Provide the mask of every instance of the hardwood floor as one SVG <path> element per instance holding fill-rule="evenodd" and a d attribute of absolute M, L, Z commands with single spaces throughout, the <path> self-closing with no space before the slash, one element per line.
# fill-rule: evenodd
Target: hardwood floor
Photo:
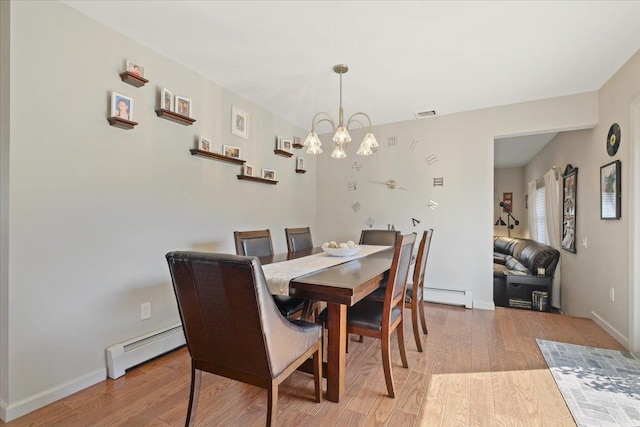
<path fill-rule="evenodd" d="M 535 337 L 576 344 L 620 350 L 624 348 L 591 320 L 546 313 L 500 308 L 494 311 L 474 310 L 428 303 L 426 308 L 429 335 L 422 335 L 423 353 L 417 353 L 409 321 L 404 323 L 409 369 L 402 368 L 395 338 L 392 357 L 397 396 L 394 400 L 387 395 L 382 367 L 379 340 L 365 338 L 364 343 L 351 342 L 347 362 L 346 393 L 340 404 L 327 401 L 314 403 L 313 376 L 296 372 L 279 387 L 278 424 L 284 426 L 371 426 L 375 425 L 392 426 L 552 426 L 575 425 L 535 342 Z M 107 380 L 7 424 L 13 426 L 183 426 L 189 394 L 190 364 L 187 348 L 182 348 L 132 370 L 118 380 Z M 216 426 L 263 426 L 266 421 L 267 394 L 265 390 L 204 373 L 197 416 L 197 425 Z"/>

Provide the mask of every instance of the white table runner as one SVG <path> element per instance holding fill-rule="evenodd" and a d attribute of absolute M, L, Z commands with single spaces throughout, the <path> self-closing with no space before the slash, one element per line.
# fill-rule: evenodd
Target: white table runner
<path fill-rule="evenodd" d="M 328 255 L 324 252 L 291 260 L 264 265 L 263 269 L 266 280 L 271 293 L 275 295 L 289 295 L 289 282 L 294 278 L 353 260 L 390 248 L 390 246 L 364 245 L 358 245 L 362 248 L 356 255 L 347 257 L 336 257 Z"/>

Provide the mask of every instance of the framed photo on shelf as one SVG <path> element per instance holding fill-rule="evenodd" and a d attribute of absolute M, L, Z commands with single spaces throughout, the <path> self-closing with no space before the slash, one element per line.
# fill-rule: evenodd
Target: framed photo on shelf
<path fill-rule="evenodd" d="M 161 106 L 164 110 L 173 111 L 174 101 L 174 96 L 168 89 L 164 88 L 162 89 L 161 100 L 162 104 Z"/>
<path fill-rule="evenodd" d="M 247 113 L 240 109 L 232 105 L 231 131 L 233 135 L 239 136 L 245 139 L 248 139 L 248 124 L 249 117 Z"/>
<path fill-rule="evenodd" d="M 569 164 L 565 169 L 562 177 L 563 187 L 563 206 L 562 229 L 562 249 L 576 254 L 576 220 L 577 198 L 577 178 L 578 168 L 574 168 Z"/>
<path fill-rule="evenodd" d="M 144 77 L 144 67 L 141 65 L 129 60 L 126 60 L 126 71 L 138 76 L 143 77 Z"/>
<path fill-rule="evenodd" d="M 233 146 L 227 145 L 223 145 L 223 155 L 229 157 L 239 159 L 241 158 L 241 151 L 240 147 Z"/>
<path fill-rule="evenodd" d="M 111 117 L 115 117 L 124 119 L 129 120 L 133 120 L 133 102 L 132 98 L 123 95 L 116 92 L 112 92 L 111 101 Z"/>
<path fill-rule="evenodd" d="M 621 162 L 618 160 L 605 165 L 600 168 L 600 183 L 601 205 L 601 219 L 620 219 L 621 215 Z"/>
<path fill-rule="evenodd" d="M 210 140 L 202 136 L 199 137 L 198 149 L 204 151 L 210 152 L 211 150 L 212 145 Z"/>
<path fill-rule="evenodd" d="M 253 176 L 253 166 L 246 164 L 243 167 L 243 171 L 244 175 L 249 176 Z"/>
<path fill-rule="evenodd" d="M 283 139 L 282 142 L 282 150 L 291 153 L 292 151 L 292 141 L 288 139 Z"/>
<path fill-rule="evenodd" d="M 509 193 L 503 193 L 503 212 L 512 212 L 513 193 L 511 192 L 507 192 Z"/>
<path fill-rule="evenodd" d="M 276 137 L 276 149 L 279 150 L 284 150 L 283 138 L 279 137 Z"/>
<path fill-rule="evenodd" d="M 300 170 L 304 170 L 304 158 L 302 157 L 298 157 L 297 160 L 296 169 Z"/>
<path fill-rule="evenodd" d="M 261 176 L 263 179 L 274 180 L 276 179 L 276 173 L 274 170 L 266 169 L 263 168 L 262 171 Z"/>
<path fill-rule="evenodd" d="M 300 137 L 296 136 L 293 139 L 293 145 L 294 147 L 298 147 L 302 146 L 302 142 Z"/>
<path fill-rule="evenodd" d="M 192 103 L 191 99 L 181 96 L 175 94 L 175 112 L 179 114 L 187 117 L 191 117 L 192 113 Z"/>

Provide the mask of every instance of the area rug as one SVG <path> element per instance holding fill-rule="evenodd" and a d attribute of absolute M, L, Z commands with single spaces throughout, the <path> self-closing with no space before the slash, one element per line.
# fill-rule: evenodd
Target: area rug
<path fill-rule="evenodd" d="M 640 355 L 631 353 L 569 344 L 539 339 L 535 339 L 568 406 L 576 423 L 580 426 L 640 426 Z"/>

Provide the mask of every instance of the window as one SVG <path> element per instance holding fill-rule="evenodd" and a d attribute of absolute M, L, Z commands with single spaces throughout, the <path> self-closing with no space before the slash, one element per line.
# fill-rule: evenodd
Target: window
<path fill-rule="evenodd" d="M 545 187 L 542 185 L 536 189 L 535 196 L 536 219 L 537 229 L 537 236 L 535 236 L 535 240 L 541 243 L 548 244 L 549 240 L 547 235 L 546 218 Z"/>

